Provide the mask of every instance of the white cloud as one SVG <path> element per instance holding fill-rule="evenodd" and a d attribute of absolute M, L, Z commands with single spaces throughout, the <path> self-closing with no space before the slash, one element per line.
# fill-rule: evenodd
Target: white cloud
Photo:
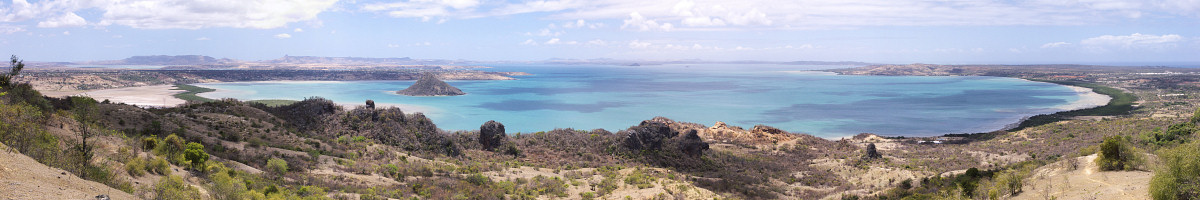
<path fill-rule="evenodd" d="M 13 26 L 4 24 L 0 24 L 0 33 L 7 34 L 11 34 L 25 31 L 25 29 L 21 27 L 17 26 Z"/>
<path fill-rule="evenodd" d="M 516 2 L 485 2 L 465 1 L 456 9 L 451 2 L 434 0 L 412 0 L 399 3 L 381 4 L 390 6 L 370 6 L 363 10 L 381 12 L 400 17 L 468 18 L 511 15 L 527 13 L 545 13 L 550 20 L 596 21 L 609 20 L 626 20 L 623 29 L 636 31 L 663 30 L 666 24 L 671 24 L 671 30 L 714 30 L 739 26 L 781 29 L 822 29 L 867 26 L 978 26 L 1111 24 L 1115 21 L 1133 19 L 1138 20 L 1159 18 L 1170 15 L 1179 15 L 1200 17 L 1200 2 L 1193 0 L 1031 0 L 1020 1 L 1000 0 L 951 1 L 903 0 L 796 1 L 758 0 L 687 0 L 677 1 L 611 0 L 588 1 L 580 0 L 536 0 Z M 562 27 L 579 27 L 576 22 Z M 630 13 L 637 13 L 641 18 L 633 17 Z M 394 11 L 409 11 L 400 13 Z"/>
<path fill-rule="evenodd" d="M 1052 43 L 1047 43 L 1042 45 L 1041 48 L 1054 48 L 1066 46 L 1071 44 L 1072 43 L 1064 42 L 1054 42 Z"/>
<path fill-rule="evenodd" d="M 537 42 L 531 39 L 528 39 L 520 44 L 524 45 L 537 45 Z"/>
<path fill-rule="evenodd" d="M 65 31 L 61 34 L 65 35 L 69 35 L 72 34 L 68 31 Z"/>
<path fill-rule="evenodd" d="M 581 19 L 580 19 L 573 22 L 566 22 L 561 25 L 561 27 L 569 29 L 580 28 L 585 28 L 594 29 L 601 28 L 605 26 L 605 24 L 596 22 L 590 23 L 585 20 Z"/>
<path fill-rule="evenodd" d="M 73 12 L 94 9 L 103 13 L 96 25 L 104 26 L 111 25 L 122 25 L 142 29 L 193 29 L 217 27 L 250 28 L 265 29 L 282 27 L 289 23 L 314 20 L 318 14 L 330 8 L 338 0 L 218 0 L 204 1 L 182 0 L 145 0 L 41 1 L 30 3 L 25 0 L 15 0 L 6 8 L 0 8 L 0 21 L 15 22 L 38 18 L 49 19 L 38 23 L 38 26 L 46 28 L 85 25 L 87 22 Z"/>
<path fill-rule="evenodd" d="M 297 32 L 304 32 L 304 30 L 300 28 L 296 28 L 292 31 Z"/>
<path fill-rule="evenodd" d="M 388 44 L 387 47 L 392 48 L 396 48 L 400 47 L 400 45 L 394 44 Z"/>
<path fill-rule="evenodd" d="M 1117 36 L 1111 35 L 1106 35 L 1085 39 L 1079 43 L 1094 48 L 1110 48 L 1115 47 L 1125 49 L 1156 49 L 1170 47 L 1174 47 L 1179 42 L 1185 40 L 1182 36 L 1174 34 L 1160 35 L 1155 35 L 1135 33 L 1130 35 L 1121 35 Z"/>
<path fill-rule="evenodd" d="M 52 18 L 42 21 L 37 24 L 37 27 L 42 28 L 72 27 L 86 25 L 86 20 L 72 12 L 68 12 L 61 16 Z"/>
<path fill-rule="evenodd" d="M 638 40 L 633 40 L 635 41 L 632 41 L 628 44 L 630 48 L 639 49 L 647 48 L 651 46 L 652 44 L 648 42 L 642 42 Z"/>
<path fill-rule="evenodd" d="M 293 37 L 289 34 L 285 33 L 281 33 L 281 34 L 274 35 L 274 37 L 280 39 L 285 39 Z"/>
<path fill-rule="evenodd" d="M 633 12 L 629 14 L 629 19 L 624 20 L 624 24 L 622 25 L 622 29 L 631 29 L 641 31 L 655 31 L 659 30 L 664 31 L 670 31 L 674 26 L 670 23 L 663 23 L 661 24 L 653 20 L 647 19 L 637 12 Z"/>
<path fill-rule="evenodd" d="M 424 21 L 429 21 L 433 18 L 441 18 L 437 23 L 443 23 L 446 17 L 457 16 L 464 16 L 473 15 L 474 8 L 480 5 L 480 1 L 476 0 L 409 0 L 409 1 L 385 3 L 378 3 L 366 4 L 360 8 L 365 11 L 386 12 L 390 17 L 403 18 L 418 18 Z"/>
<path fill-rule="evenodd" d="M 560 44 L 560 39 L 558 38 L 553 38 L 549 40 L 544 43 L 544 44 L 551 45 Z"/>
<path fill-rule="evenodd" d="M 133 0 L 108 2 L 100 7 L 105 11 L 99 24 L 104 25 L 114 24 L 147 29 L 170 29 L 174 28 L 191 29 L 218 27 L 251 28 L 265 29 L 282 27 L 289 23 L 312 20 L 320 13 L 330 8 L 337 0 L 228 0 L 206 1 L 176 0 Z"/>

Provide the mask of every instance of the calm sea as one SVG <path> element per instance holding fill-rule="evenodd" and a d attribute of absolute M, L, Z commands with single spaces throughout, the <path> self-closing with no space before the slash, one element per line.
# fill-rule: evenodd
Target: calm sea
<path fill-rule="evenodd" d="M 844 76 L 803 70 L 832 68 L 836 66 L 760 65 L 713 65 L 601 66 L 563 65 L 495 65 L 490 71 L 520 71 L 535 74 L 504 81 L 447 81 L 469 94 L 461 96 L 431 97 L 414 97 L 395 95 L 394 91 L 406 88 L 414 81 L 280 82 L 213 83 L 197 85 L 223 90 L 200 95 L 211 98 L 264 99 L 300 99 L 317 96 L 345 103 L 360 103 L 368 99 L 383 103 L 407 104 L 430 108 L 424 112 L 441 128 L 447 130 L 474 130 L 489 119 L 504 123 L 509 133 L 546 131 L 556 128 L 594 129 L 601 128 L 615 132 L 656 116 L 710 125 L 718 121 L 749 128 L 757 124 L 765 124 L 786 130 L 830 138 L 863 133 L 875 133 L 883 135 L 926 136 L 954 133 L 971 133 L 997 130 L 1026 116 L 1060 111 L 1060 107 L 1078 99 L 1077 93 L 1067 87 L 1012 78 L 982 77 L 924 77 Z"/>

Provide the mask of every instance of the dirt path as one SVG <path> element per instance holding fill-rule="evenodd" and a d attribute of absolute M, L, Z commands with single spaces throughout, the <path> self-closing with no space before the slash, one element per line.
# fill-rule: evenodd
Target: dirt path
<path fill-rule="evenodd" d="M 1023 192 L 1012 199 L 1046 199 L 1052 196 L 1061 199 L 1149 199 L 1148 190 L 1148 185 L 1153 173 L 1144 171 L 1100 171 L 1094 161 L 1097 155 L 1093 154 L 1089 156 L 1079 157 L 1050 164 L 1037 169 L 1034 176 L 1028 179 Z M 1079 163 L 1076 167 L 1071 167 L 1071 162 Z"/>
<path fill-rule="evenodd" d="M 124 192 L 93 181 L 84 180 L 63 170 L 41 164 L 29 157 L 10 149 L 5 145 L 0 144 L 0 199 L 95 199 L 95 196 L 103 194 L 108 196 L 112 199 L 139 199 L 134 196 Z"/>

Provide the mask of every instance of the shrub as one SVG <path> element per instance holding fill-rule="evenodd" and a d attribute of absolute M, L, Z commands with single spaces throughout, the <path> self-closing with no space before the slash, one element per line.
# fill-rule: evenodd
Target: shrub
<path fill-rule="evenodd" d="M 277 158 L 270 158 L 266 164 L 266 168 L 269 172 L 278 176 L 282 175 L 288 171 L 288 164 L 285 160 Z"/>
<path fill-rule="evenodd" d="M 178 154 L 182 153 L 185 147 L 185 141 L 181 138 L 175 134 L 171 134 L 164 139 L 160 144 L 156 146 L 155 151 L 156 154 L 162 156 L 173 157 Z"/>
<path fill-rule="evenodd" d="M 172 175 L 161 179 L 154 185 L 154 189 L 153 191 L 157 199 L 200 199 L 200 194 L 198 190 L 184 183 L 181 177 Z"/>
<path fill-rule="evenodd" d="M 188 161 L 190 165 L 193 169 L 202 170 L 204 169 L 205 162 L 209 159 L 209 155 L 204 150 L 203 145 L 193 142 L 187 144 L 186 150 L 184 150 L 184 158 Z"/>
<path fill-rule="evenodd" d="M 233 177 L 226 173 L 217 172 L 210 175 L 209 178 L 212 182 L 209 189 L 212 198 L 218 200 L 231 200 L 248 199 L 251 197 L 246 196 L 247 188 L 243 180 Z"/>
<path fill-rule="evenodd" d="M 1099 156 L 1097 157 L 1095 161 L 1101 170 L 1130 170 L 1135 169 L 1141 165 L 1141 160 L 1137 153 L 1136 149 L 1129 145 L 1121 136 L 1107 136 L 1100 146 Z"/>
<path fill-rule="evenodd" d="M 641 189 L 649 188 L 653 187 L 652 181 L 654 183 L 655 178 L 649 176 L 642 171 L 644 170 L 635 170 L 623 180 L 627 184 L 634 185 Z"/>
<path fill-rule="evenodd" d="M 469 175 L 466 179 L 466 181 L 470 183 L 475 185 L 482 186 L 491 184 L 491 179 L 478 173 L 476 173 Z"/>
<path fill-rule="evenodd" d="M 125 165 L 125 169 L 128 174 L 133 177 L 140 177 L 146 173 L 146 161 L 140 158 L 132 158 L 127 161 Z"/>
<path fill-rule="evenodd" d="M 142 139 L 142 148 L 146 150 L 153 150 L 157 146 L 158 142 L 156 138 L 152 137 L 147 137 Z"/>
<path fill-rule="evenodd" d="M 169 164 L 167 160 L 161 157 L 159 157 L 154 159 L 149 163 L 148 167 L 148 171 L 154 172 L 154 173 L 162 175 L 170 175 L 169 166 Z"/>
<path fill-rule="evenodd" d="M 1155 173 L 1150 183 L 1149 191 L 1152 198 L 1159 200 L 1194 199 L 1200 196 L 1200 182 L 1195 180 L 1200 180 L 1200 142 L 1192 142 L 1172 148 L 1160 150 L 1158 154 L 1162 164 L 1162 168 L 1155 170 Z"/>

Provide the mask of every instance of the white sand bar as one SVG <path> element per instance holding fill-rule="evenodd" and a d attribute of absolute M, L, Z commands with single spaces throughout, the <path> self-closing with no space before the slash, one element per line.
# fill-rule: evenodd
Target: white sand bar
<path fill-rule="evenodd" d="M 77 94 L 75 95 L 89 96 L 98 101 L 102 101 L 106 99 L 115 103 L 122 103 L 146 107 L 173 107 L 184 103 L 187 101 L 173 97 L 173 95 L 184 92 L 184 90 L 171 90 L 176 88 L 172 85 L 157 85 L 155 86 L 147 86 L 111 89 L 91 91 Z"/>
<path fill-rule="evenodd" d="M 1059 109 L 1066 110 L 1075 110 L 1091 108 L 1107 105 L 1111 98 L 1109 96 L 1097 93 L 1092 90 L 1093 89 L 1083 87 L 1075 86 L 1065 86 L 1072 89 L 1079 95 L 1079 99 L 1066 105 L 1058 107 Z"/>

